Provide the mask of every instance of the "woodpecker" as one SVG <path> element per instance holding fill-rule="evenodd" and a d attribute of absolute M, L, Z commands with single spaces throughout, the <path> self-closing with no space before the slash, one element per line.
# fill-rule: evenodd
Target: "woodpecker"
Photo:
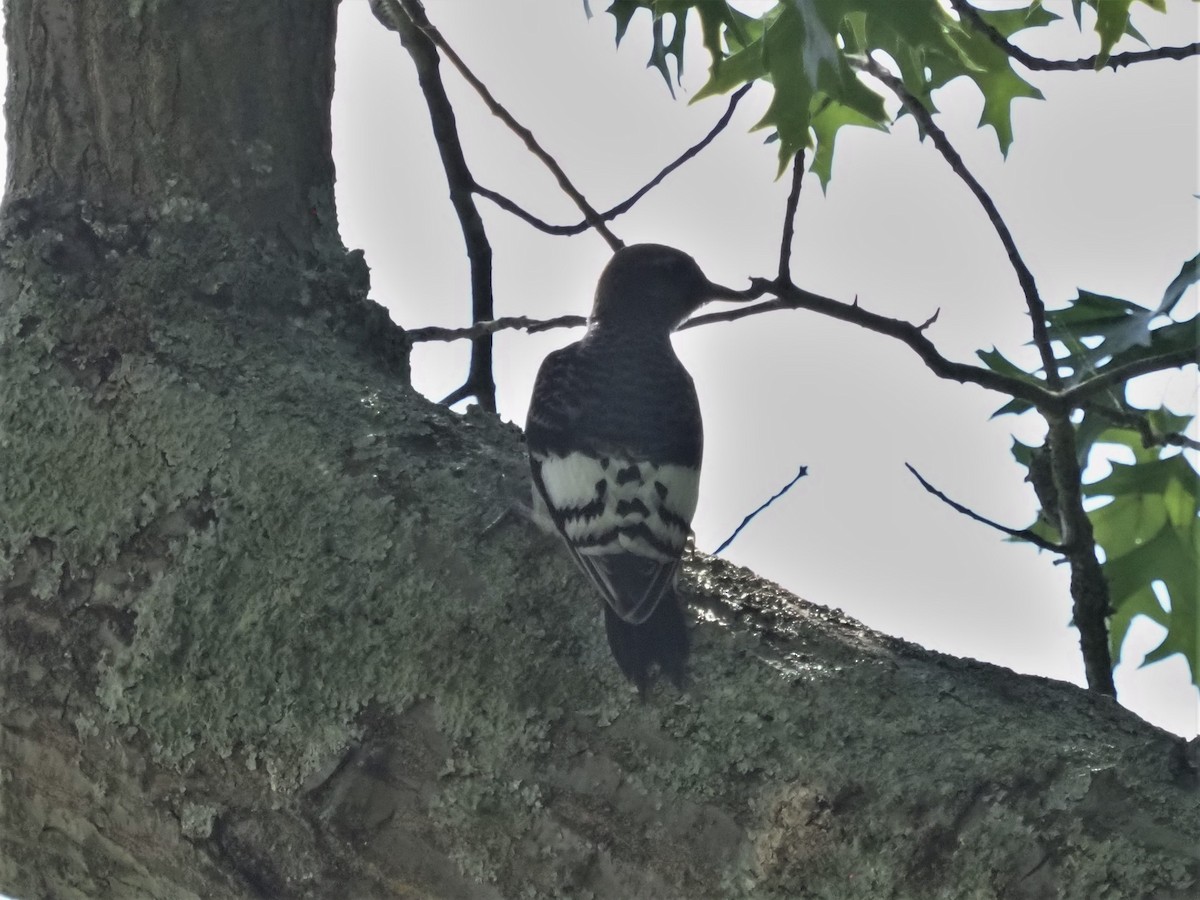
<path fill-rule="evenodd" d="M 697 503 L 703 441 L 701 416 L 693 380 L 672 349 L 670 333 L 706 301 L 719 299 L 744 300 L 745 295 L 710 282 L 692 257 L 676 249 L 655 243 L 622 248 L 613 256 L 600 277 L 585 337 L 547 356 L 536 377 L 526 428 L 535 517 L 550 520 L 578 565 L 602 595 L 607 638 L 618 667 L 645 694 L 654 664 L 682 689 L 689 644 L 687 629 L 675 587 L 681 558 Z"/>

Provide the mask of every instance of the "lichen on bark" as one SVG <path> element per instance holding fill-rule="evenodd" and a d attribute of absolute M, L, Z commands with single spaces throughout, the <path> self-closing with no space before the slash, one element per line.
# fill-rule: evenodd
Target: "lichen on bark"
<path fill-rule="evenodd" d="M 0 541 L 6 765 L 36 773 L 29 747 L 46 741 L 112 768 L 112 776 L 82 775 L 90 809 L 54 801 L 40 776 L 6 785 L 4 883 L 22 893 L 99 883 L 97 871 L 190 889 L 316 897 L 345 883 L 372 897 L 396 878 L 434 896 L 949 897 L 1185 895 L 1196 880 L 1194 771 L 1172 762 L 1177 743 L 1106 701 L 1072 688 L 926 653 L 794 598 L 726 564 L 695 556 L 684 583 L 697 613 L 694 682 L 682 696 L 664 687 L 640 705 L 608 659 L 594 598 L 552 541 L 518 521 L 486 528 L 527 486 L 518 431 L 485 414 L 455 415 L 416 396 L 406 382 L 401 340 L 369 342 L 380 330 L 354 257 L 309 266 L 265 244 L 233 240 L 218 218 L 124 230 L 95 215 L 9 227 L 0 286 L 0 407 L 6 468 Z M 171 853 L 143 860 L 103 824 L 114 809 L 169 829 Z M 91 859 L 72 848 L 92 831 L 107 851 Z M 41 836 L 52 821 L 69 839 L 50 847 Z M 107 776 L 114 789 L 97 804 L 94 793 Z"/>

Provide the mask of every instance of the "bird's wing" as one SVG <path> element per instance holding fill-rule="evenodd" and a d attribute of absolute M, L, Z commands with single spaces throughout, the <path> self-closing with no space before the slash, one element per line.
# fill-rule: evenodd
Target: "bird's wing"
<path fill-rule="evenodd" d="M 530 449 L 534 485 L 579 566 L 590 578 L 619 618 L 638 625 L 651 615 L 663 595 L 673 586 L 698 498 L 699 468 L 676 464 L 635 461 L 615 455 L 600 456 L 587 449 L 561 454 Z"/>
<path fill-rule="evenodd" d="M 618 616 L 630 624 L 644 623 L 674 583 L 698 498 L 701 434 L 691 381 L 683 374 L 684 403 L 670 408 L 680 419 L 664 419 L 659 409 L 629 419 L 627 402 L 595 401 L 596 375 L 579 343 L 551 353 L 541 366 L 535 383 L 526 432 L 535 492 L 535 508 L 543 505 L 574 558 Z M 626 416 L 626 421 L 616 426 L 606 419 L 614 414 Z"/>

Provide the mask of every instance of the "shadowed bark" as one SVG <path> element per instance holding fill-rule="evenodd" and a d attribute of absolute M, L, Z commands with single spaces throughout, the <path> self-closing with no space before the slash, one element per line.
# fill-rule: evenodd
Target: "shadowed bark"
<path fill-rule="evenodd" d="M 0 255 L 0 892 L 31 898 L 332 897 L 1179 897 L 1195 892 L 1200 821 L 1195 750 L 1103 699 L 1068 686 L 933 654 L 883 636 L 718 561 L 693 559 L 684 586 L 694 614 L 694 683 L 685 695 L 662 687 L 640 705 L 609 659 L 595 598 L 553 541 L 515 523 L 484 530 L 528 486 L 518 431 L 479 411 L 460 417 L 419 398 L 408 386 L 403 337 L 368 298 L 365 266 L 336 241 L 327 139 L 333 4 L 68 3 L 9 0 L 10 141 L 14 143 Z"/>
<path fill-rule="evenodd" d="M 295 240 L 310 239 L 323 217 L 333 227 L 333 173 L 329 105 L 333 87 L 334 0 L 308 2 L 217 0 L 202 3 L 120 0 L 8 0 L 4 29 L 9 50 L 7 200 L 101 204 L 115 216 L 152 213 L 182 202 L 196 203 L 250 231 L 271 235 L 276 228 Z"/>

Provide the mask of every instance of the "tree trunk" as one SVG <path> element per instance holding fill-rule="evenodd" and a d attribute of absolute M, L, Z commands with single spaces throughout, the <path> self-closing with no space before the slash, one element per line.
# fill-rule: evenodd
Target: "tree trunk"
<path fill-rule="evenodd" d="M 178 203 L 229 219 L 248 234 L 274 236 L 278 230 L 301 243 L 323 227 L 334 231 L 330 112 L 336 6 L 334 0 L 243 2 L 230 0 L 184 3 L 53 0 L 13 0 L 6 4 L 6 38 L 9 48 L 7 201 L 86 203 L 102 207 L 111 219 L 167 212 Z"/>
<path fill-rule="evenodd" d="M 408 388 L 403 339 L 366 295 L 365 267 L 336 240 L 328 120 L 334 16 L 332 1 L 184 4 L 9 0 L 9 173 L 0 265 L 0 891 L 21 898 L 344 897 L 1192 897 L 1200 829 L 1195 751 L 1103 699 L 1068 686 L 923 652 L 796 599 L 722 562 L 694 559 L 686 581 L 696 611 L 694 685 L 682 696 L 662 687 L 640 705 L 609 660 L 595 599 L 554 542 L 517 523 L 484 529 L 527 486 L 518 431 L 481 412 L 460 417 L 425 402 Z"/>

